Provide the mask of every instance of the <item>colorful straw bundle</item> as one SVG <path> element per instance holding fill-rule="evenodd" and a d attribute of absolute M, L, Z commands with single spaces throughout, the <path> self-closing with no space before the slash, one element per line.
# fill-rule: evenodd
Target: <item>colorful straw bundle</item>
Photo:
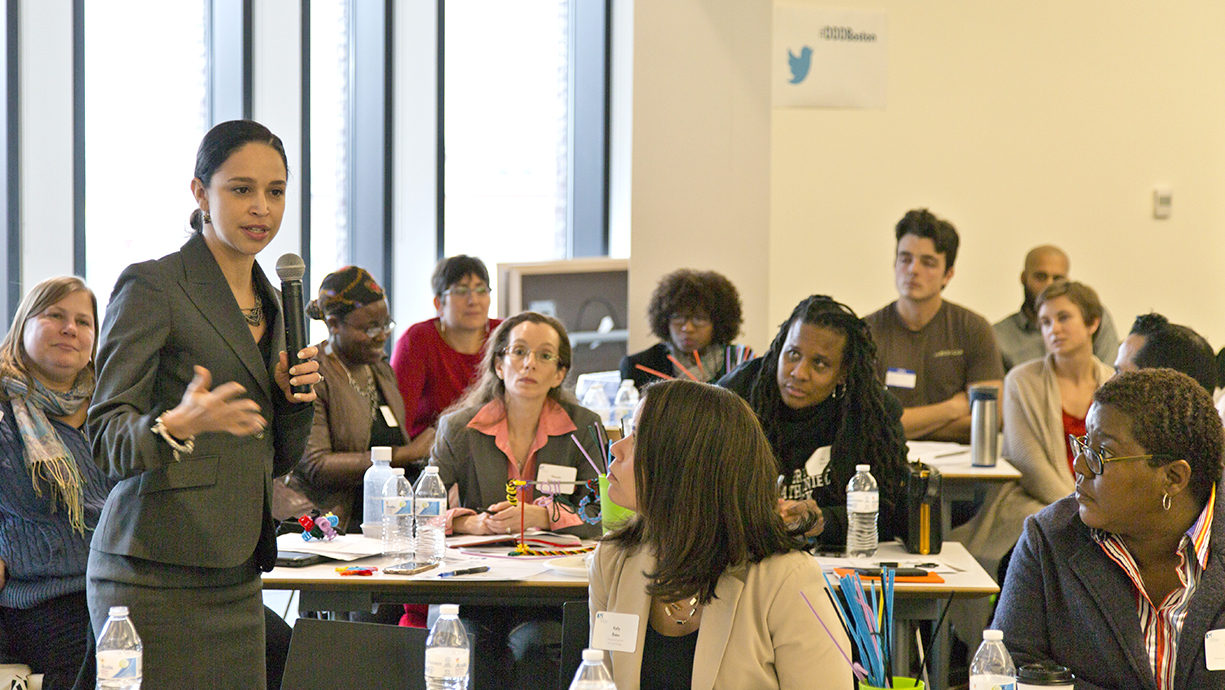
<path fill-rule="evenodd" d="M 841 596 L 836 594 L 828 576 L 823 573 L 832 600 L 848 635 L 854 643 L 862 664 L 851 664 L 857 678 L 879 688 L 892 688 L 892 678 L 894 611 L 894 598 L 895 570 L 883 568 L 879 593 L 873 581 L 866 593 L 862 581 L 857 573 L 844 576 L 839 579 Z M 818 615 L 818 620 L 829 634 L 829 629 Z"/>

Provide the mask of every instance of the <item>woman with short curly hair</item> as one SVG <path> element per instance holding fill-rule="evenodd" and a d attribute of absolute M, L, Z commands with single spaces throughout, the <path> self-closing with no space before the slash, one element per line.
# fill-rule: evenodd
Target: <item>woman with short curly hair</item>
<path fill-rule="evenodd" d="M 734 285 L 724 276 L 716 272 L 681 269 L 664 276 L 652 294 L 648 309 L 648 316 L 653 334 L 662 341 L 651 348 L 623 358 L 620 364 L 621 379 L 632 379 L 639 388 L 661 378 L 660 374 L 674 378 L 687 375 L 674 364 L 674 359 L 696 379 L 703 382 L 714 382 L 743 361 L 751 357 L 751 349 L 732 346 L 732 342 L 740 332 L 743 320 L 740 298 Z"/>

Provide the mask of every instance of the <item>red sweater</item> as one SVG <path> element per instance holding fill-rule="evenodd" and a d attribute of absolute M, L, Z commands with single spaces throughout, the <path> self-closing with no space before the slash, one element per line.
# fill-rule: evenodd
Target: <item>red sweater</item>
<path fill-rule="evenodd" d="M 409 436 L 414 438 L 427 428 L 435 425 L 441 412 L 458 399 L 473 380 L 484 352 L 470 355 L 457 352 L 448 345 L 438 332 L 438 317 L 412 325 L 400 338 L 394 347 L 390 362 L 396 376 L 400 391 L 404 399 Z M 489 331 L 497 327 L 501 320 L 490 318 L 488 327 Z"/>

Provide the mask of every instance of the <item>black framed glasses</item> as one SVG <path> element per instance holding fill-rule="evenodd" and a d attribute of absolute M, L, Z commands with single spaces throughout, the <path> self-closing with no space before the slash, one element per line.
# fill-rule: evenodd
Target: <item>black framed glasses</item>
<path fill-rule="evenodd" d="M 1087 467 L 1096 475 L 1102 474 L 1105 463 L 1134 460 L 1140 460 L 1161 459 L 1172 460 L 1172 457 L 1164 454 L 1152 454 L 1116 457 L 1107 456 L 1104 451 L 1095 450 L 1089 444 L 1087 436 L 1079 437 L 1069 433 L 1068 437 L 1074 453 L 1085 458 Z"/>
<path fill-rule="evenodd" d="M 704 328 L 709 326 L 713 323 L 710 317 L 703 315 L 674 313 L 669 316 L 669 325 L 674 328 L 682 328 L 686 322 L 690 323 L 696 328 Z"/>

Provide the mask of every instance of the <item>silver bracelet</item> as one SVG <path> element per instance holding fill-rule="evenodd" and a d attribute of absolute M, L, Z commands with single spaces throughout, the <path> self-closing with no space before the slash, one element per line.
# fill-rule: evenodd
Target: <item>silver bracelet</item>
<path fill-rule="evenodd" d="M 194 450 L 194 435 L 187 438 L 181 442 L 174 438 L 168 431 L 161 416 L 155 418 L 155 423 L 151 430 L 160 437 L 172 448 L 174 460 L 176 462 L 180 461 L 180 454 L 191 454 Z"/>

